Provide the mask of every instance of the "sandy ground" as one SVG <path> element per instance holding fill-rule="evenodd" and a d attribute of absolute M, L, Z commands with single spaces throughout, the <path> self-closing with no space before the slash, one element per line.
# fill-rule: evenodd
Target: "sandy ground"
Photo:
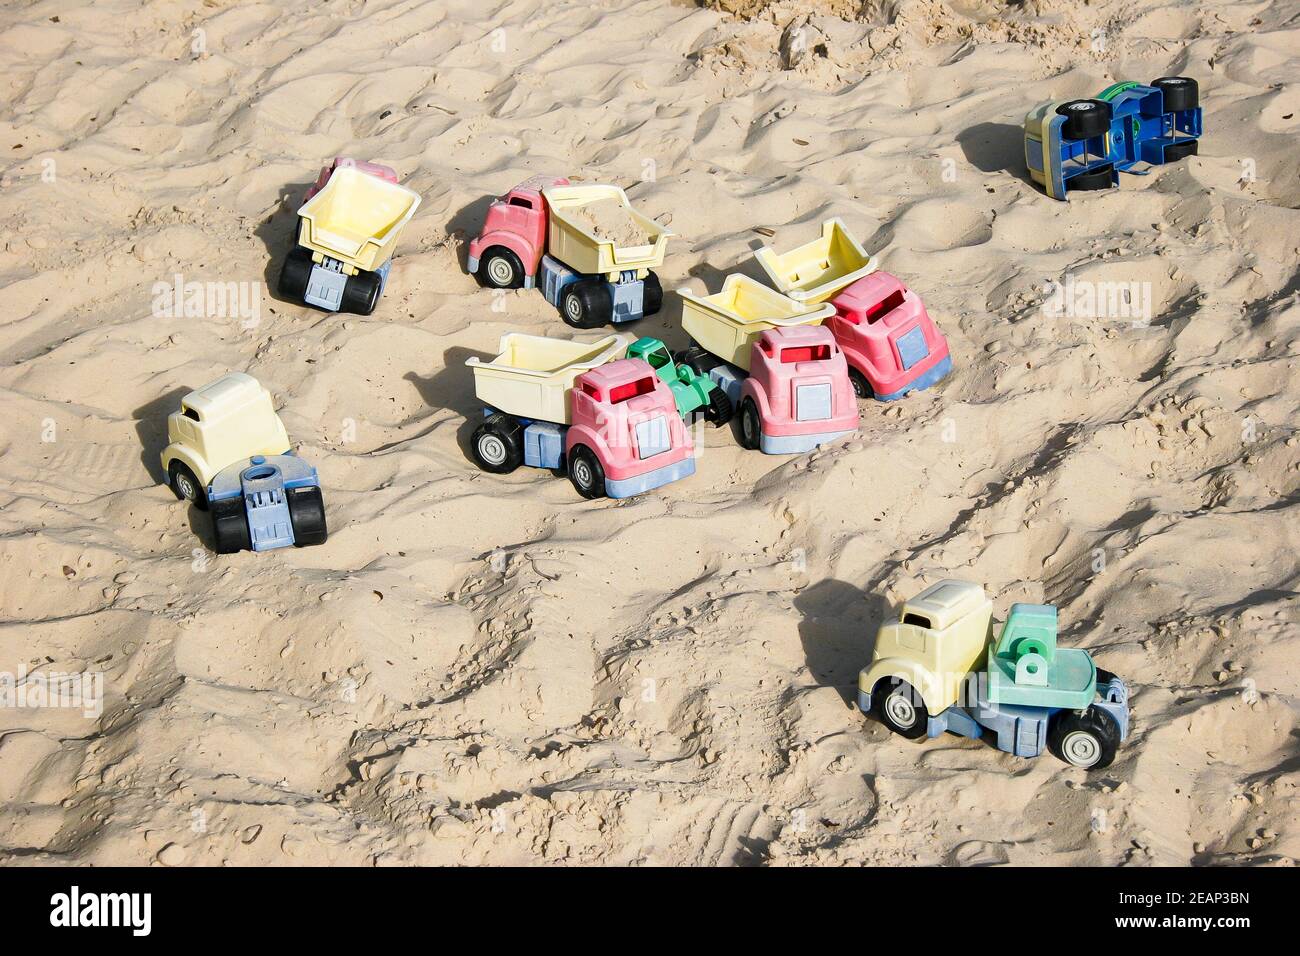
<path fill-rule="evenodd" d="M 0 389 L 0 671 L 102 672 L 103 714 L 71 708 L 0 708 L 0 857 L 10 862 L 179 863 L 1121 864 L 1290 863 L 1299 855 L 1297 554 L 1300 129 L 1300 16 L 1290 2 L 908 0 L 806 4 L 718 1 L 741 16 L 670 0 L 263 3 L 104 0 L 10 4 L 1 12 Z M 836 214 L 924 299 L 949 339 L 958 368 L 940 388 L 890 405 L 863 403 L 861 435 L 802 458 L 766 458 L 711 430 L 693 478 L 623 503 L 581 501 L 567 482 L 527 468 L 505 478 L 478 473 L 463 446 L 476 410 L 466 357 L 491 353 L 503 332 L 568 333 L 536 291 L 493 297 L 463 273 L 464 239 L 478 231 L 487 197 L 538 171 L 624 184 L 641 210 L 673 228 L 662 286 L 713 290 L 765 240 L 788 249 Z M 947 575 L 984 582 L 1002 614 L 1014 599 L 1057 603 L 1065 635 L 1134 686 L 1134 734 L 1111 769 L 1090 776 L 1049 757 L 1025 762 L 955 736 L 916 744 L 893 737 L 849 703 L 877 623 L 894 602 Z M 322 474 L 332 536 L 325 547 L 217 557 L 203 548 L 204 523 L 161 484 L 157 455 L 177 396 L 230 370 L 248 370 L 274 391 L 291 438 Z M 387 293 L 372 318 L 332 316 L 262 296 L 255 316 L 169 314 L 156 282 L 274 283 L 303 189 L 336 153 L 389 163 L 425 200 L 402 239 Z M 1019 122 L 1035 103 L 1167 74 L 1197 77 L 1208 128 L 1199 157 L 1064 204 L 1050 201 L 1025 179 Z M 1045 285 L 1065 281 L 1140 283 L 1152 298 L 1152 322 L 1044 310 Z M 674 296 L 637 330 L 683 345 Z"/>

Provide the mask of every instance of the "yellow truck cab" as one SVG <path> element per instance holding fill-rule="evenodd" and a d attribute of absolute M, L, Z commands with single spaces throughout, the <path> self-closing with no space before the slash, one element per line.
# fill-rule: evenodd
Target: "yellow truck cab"
<path fill-rule="evenodd" d="M 871 662 L 859 675 L 859 707 L 869 712 L 874 698 L 889 727 L 902 735 L 915 738 L 925 734 L 929 715 L 937 715 L 959 701 L 968 675 L 982 664 L 991 637 L 992 603 L 979 584 L 945 578 L 903 604 L 898 621 L 887 621 L 879 628 Z"/>
<path fill-rule="evenodd" d="M 170 414 L 168 420 L 168 444 L 161 454 L 162 464 L 170 485 L 178 497 L 191 501 L 202 509 L 207 507 L 209 485 L 218 472 L 237 461 L 259 455 L 268 456 L 285 454 L 290 448 L 287 433 L 274 408 L 271 395 L 255 378 L 244 373 L 230 373 L 182 397 L 180 410 Z"/>

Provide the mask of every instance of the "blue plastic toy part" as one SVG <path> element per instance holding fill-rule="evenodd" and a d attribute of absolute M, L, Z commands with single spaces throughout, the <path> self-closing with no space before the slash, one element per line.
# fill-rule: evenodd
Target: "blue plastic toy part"
<path fill-rule="evenodd" d="M 606 282 L 611 294 L 612 310 L 611 322 L 620 323 L 640 320 L 644 314 L 644 296 L 645 282 L 637 278 L 635 271 L 624 271 L 617 282 Z M 539 269 L 542 292 L 547 302 L 558 309 L 561 305 L 564 289 L 573 282 L 594 277 L 576 272 L 558 260 L 548 255 L 543 255 Z"/>
<path fill-rule="evenodd" d="M 260 552 L 295 544 L 294 522 L 290 512 L 289 495 L 294 489 L 320 486 L 316 469 L 296 455 L 267 456 L 255 456 L 227 467 L 215 476 L 209 488 L 209 502 L 214 511 L 223 513 L 227 510 L 220 503 L 242 498 L 251 550 Z"/>
<path fill-rule="evenodd" d="M 1109 126 L 1104 132 L 1092 137 L 1076 140 L 1063 138 L 1064 115 L 1041 116 L 1041 129 L 1026 132 L 1026 162 L 1035 178 L 1040 177 L 1047 195 L 1059 199 L 1067 198 L 1073 182 L 1083 183 L 1082 177 L 1088 177 L 1086 188 L 1105 187 L 1107 177 L 1111 186 L 1118 185 L 1120 171 L 1141 175 L 1147 171 L 1134 168 L 1140 164 L 1155 166 L 1196 153 L 1203 128 L 1203 115 L 1200 106 L 1178 110 L 1166 110 L 1164 91 L 1154 86 L 1128 82 L 1113 85 L 1096 97 L 1110 104 L 1111 118 Z"/>
<path fill-rule="evenodd" d="M 936 715 L 931 715 L 927 723 L 927 736 L 932 739 L 949 732 L 976 740 L 991 732 L 998 749 L 1016 756 L 1030 758 L 1040 755 L 1046 747 L 1049 728 L 1052 718 L 1061 713 L 1061 708 L 995 704 L 988 700 L 986 679 L 983 673 L 971 673 L 965 681 L 958 703 Z M 1131 728 L 1127 686 L 1115 675 L 1107 675 L 1106 679 L 1097 681 L 1098 698 L 1091 705 L 1109 715 L 1118 728 L 1120 742 L 1127 740 Z M 871 691 L 858 689 L 857 706 L 864 713 L 870 713 L 873 705 Z"/>
<path fill-rule="evenodd" d="M 606 479 L 606 493 L 608 497 L 615 499 L 631 497 L 695 474 L 695 457 L 688 457 L 675 463 L 658 468 L 643 474 L 620 480 Z"/>
<path fill-rule="evenodd" d="M 524 459 L 525 465 L 538 468 L 555 469 L 561 468 L 563 463 L 565 426 L 553 423 L 535 421 L 526 425 L 523 435 Z"/>
<path fill-rule="evenodd" d="M 570 269 L 558 260 L 548 255 L 543 255 L 539 269 L 539 274 L 541 278 L 541 289 L 547 302 L 559 309 L 562 294 L 565 287 L 582 278 L 580 274 Z"/>
<path fill-rule="evenodd" d="M 1153 86 L 1120 84 L 1102 93 L 1100 97 L 1109 101 L 1113 110 L 1109 137 L 1109 157 L 1119 171 L 1129 171 L 1135 164 L 1162 165 L 1166 160 L 1166 151 L 1173 146 L 1179 146 L 1199 138 L 1202 132 L 1202 113 L 1199 107 L 1176 111 L 1165 111 L 1163 91 Z"/>
<path fill-rule="evenodd" d="M 781 455 L 802 454 L 813 450 L 823 444 L 853 433 L 853 429 L 810 434 L 779 436 L 771 436 L 762 432 L 760 436 L 759 448 L 762 453 L 772 455 Z"/>
<path fill-rule="evenodd" d="M 929 349 L 926 343 L 924 329 L 919 325 L 896 339 L 896 345 L 903 370 L 909 370 L 915 365 L 927 358 L 929 354 Z"/>
<path fill-rule="evenodd" d="M 912 392 L 926 389 L 936 384 L 943 379 L 952 371 L 953 365 L 951 355 L 945 357 L 926 372 L 914 379 L 906 386 L 896 392 L 874 396 L 879 401 L 891 401 L 896 400 Z"/>
<path fill-rule="evenodd" d="M 716 366 L 709 370 L 708 375 L 728 397 L 733 408 L 738 407 L 740 402 L 744 377 L 743 373 L 731 366 L 725 363 Z"/>
<path fill-rule="evenodd" d="M 307 303 L 329 311 L 338 311 L 341 305 L 344 291 L 349 277 L 342 271 L 342 263 L 326 257 L 323 262 L 313 265 L 303 299 Z"/>
<path fill-rule="evenodd" d="M 644 282 L 637 279 L 634 271 L 621 273 L 620 281 L 612 284 L 613 302 L 613 323 L 619 323 L 640 320 L 644 314 Z"/>

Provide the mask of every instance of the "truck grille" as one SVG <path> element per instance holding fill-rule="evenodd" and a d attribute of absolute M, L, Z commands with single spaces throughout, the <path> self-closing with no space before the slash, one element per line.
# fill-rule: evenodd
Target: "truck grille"
<path fill-rule="evenodd" d="M 832 386 L 828 383 L 813 385 L 799 385 L 796 389 L 796 421 L 807 421 L 825 420 L 832 418 Z"/>
<path fill-rule="evenodd" d="M 661 415 L 652 419 L 635 424 L 638 455 L 640 459 L 646 459 L 669 450 L 671 446 L 671 439 L 667 420 L 665 416 Z"/>

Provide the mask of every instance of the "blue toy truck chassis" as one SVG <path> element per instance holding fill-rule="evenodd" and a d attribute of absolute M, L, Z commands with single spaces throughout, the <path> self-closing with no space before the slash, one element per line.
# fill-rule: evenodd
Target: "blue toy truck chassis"
<path fill-rule="evenodd" d="M 524 426 L 523 437 L 524 462 L 526 466 L 557 471 L 565 468 L 565 437 L 568 426 L 556 423 L 534 420 L 518 416 L 510 416 Z M 657 468 L 642 474 L 619 480 L 605 478 L 605 491 L 608 498 L 617 499 L 631 497 L 689 476 L 695 473 L 695 460 L 693 456 L 675 463 Z M 484 417 L 499 413 L 495 408 L 484 407 Z"/>
<path fill-rule="evenodd" d="M 1103 93 L 1099 98 L 1110 100 L 1112 114 L 1110 126 L 1105 133 L 1088 139 L 1068 140 L 1061 137 L 1066 116 L 1055 115 L 1044 129 L 1040 156 L 1038 144 L 1026 149 L 1026 160 L 1032 170 L 1044 173 L 1046 193 L 1053 198 L 1067 198 L 1071 179 L 1110 167 L 1112 185 L 1118 185 L 1121 170 L 1144 176 L 1147 171 L 1132 169 L 1138 162 L 1153 166 L 1163 164 L 1169 147 L 1198 140 L 1202 133 L 1202 112 L 1200 107 L 1171 112 L 1164 111 L 1164 93 L 1158 88 L 1140 84 L 1121 84 Z"/>
<path fill-rule="evenodd" d="M 623 272 L 618 282 L 603 280 L 610 290 L 612 302 L 612 322 L 617 323 L 636 321 L 644 317 L 644 280 L 637 279 L 635 271 Z M 558 309 L 562 308 L 561 302 L 563 291 L 568 285 L 581 280 L 600 277 L 578 273 L 551 256 L 543 255 L 539 269 L 541 290 L 547 302 Z"/>
<path fill-rule="evenodd" d="M 983 671 L 971 674 L 963 686 L 962 699 L 968 700 L 974 697 L 974 704 L 957 704 L 928 719 L 927 736 L 932 739 L 949 732 L 974 739 L 982 738 L 986 732 L 992 733 L 998 749 L 1019 757 L 1035 758 L 1046 748 L 1049 722 L 1062 709 L 990 703 L 986 696 L 987 676 Z M 1100 699 L 1092 705 L 1106 712 L 1114 719 L 1122 741 L 1127 738 L 1129 729 L 1128 691 L 1122 679 L 1113 676 L 1106 682 L 1098 681 L 1097 688 Z M 858 690 L 858 706 L 866 714 L 872 710 L 871 692 Z"/>
<path fill-rule="evenodd" d="M 296 488 L 320 486 L 316 469 L 305 461 L 293 454 L 254 457 L 229 465 L 215 476 L 208 490 L 209 505 L 243 496 L 252 550 L 257 552 L 295 545 L 295 537 L 288 502 L 287 492 Z"/>
<path fill-rule="evenodd" d="M 342 262 L 324 255 L 322 263 L 315 263 L 311 271 L 306 291 L 302 297 L 304 302 L 330 312 L 338 312 L 341 306 L 344 290 L 350 277 L 342 271 Z M 380 278 L 379 296 L 382 296 L 393 260 L 388 259 L 374 271 Z"/>

